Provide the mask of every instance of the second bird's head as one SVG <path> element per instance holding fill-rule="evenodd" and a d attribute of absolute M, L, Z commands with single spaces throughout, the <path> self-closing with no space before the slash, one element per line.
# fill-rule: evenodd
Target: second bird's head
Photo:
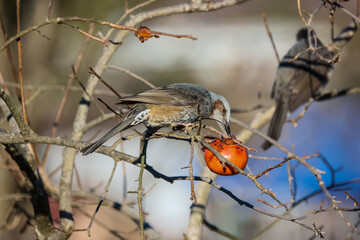
<path fill-rule="evenodd" d="M 211 92 L 212 105 L 212 109 L 209 118 L 217 121 L 221 123 L 225 130 L 229 137 L 230 135 L 231 137 L 230 124 L 229 126 L 231 110 L 229 103 L 223 96 Z"/>

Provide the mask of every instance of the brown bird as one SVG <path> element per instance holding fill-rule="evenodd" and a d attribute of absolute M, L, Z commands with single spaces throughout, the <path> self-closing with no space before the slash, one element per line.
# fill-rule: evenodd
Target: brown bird
<path fill-rule="evenodd" d="M 142 123 L 151 128 L 159 128 L 169 126 L 172 124 L 178 124 L 182 125 L 192 123 L 204 119 L 212 119 L 221 123 L 228 135 L 230 135 L 230 129 L 229 125 L 230 115 L 230 106 L 228 102 L 224 97 L 197 85 L 186 83 L 177 83 L 144 91 L 121 99 L 119 104 L 134 104 L 130 111 L 123 120 L 98 140 L 80 151 L 85 155 L 94 152 L 100 146 L 110 138 L 122 131 Z"/>
<path fill-rule="evenodd" d="M 268 136 L 276 140 L 280 137 L 281 131 L 286 118 L 287 114 L 292 112 L 305 103 L 312 97 L 316 97 L 322 90 L 328 82 L 333 72 L 333 64 L 328 61 L 332 59 L 334 55 L 328 48 L 324 46 L 319 39 L 315 37 L 315 33 L 312 31 L 310 37 L 312 45 L 317 48 L 316 52 L 306 51 L 309 47 L 308 28 L 302 28 L 297 34 L 297 41 L 284 57 L 279 65 L 274 85 L 273 86 L 271 96 L 276 102 L 276 109 L 269 126 L 268 132 Z M 272 146 L 271 142 L 266 141 L 262 144 L 262 148 L 265 150 Z M 298 53 L 303 53 L 297 59 L 293 60 Z"/>

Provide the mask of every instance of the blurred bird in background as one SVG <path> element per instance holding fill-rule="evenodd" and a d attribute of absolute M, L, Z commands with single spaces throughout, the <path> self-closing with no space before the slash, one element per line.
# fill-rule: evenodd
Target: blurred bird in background
<path fill-rule="evenodd" d="M 321 92 L 331 77 L 333 72 L 333 59 L 337 51 L 350 41 L 357 29 L 357 25 L 354 19 L 334 40 L 334 46 L 324 46 L 313 30 L 309 31 L 307 28 L 303 28 L 298 31 L 296 38 L 297 41 L 287 53 L 279 64 L 274 84 L 272 89 L 271 98 L 275 99 L 276 105 L 275 112 L 271 120 L 267 135 L 275 140 L 279 139 L 283 125 L 286 119 L 287 114 L 293 112 L 303 104 L 309 101 L 310 98 L 316 98 Z M 265 141 L 261 146 L 265 151 L 273 145 L 268 141 Z M 308 50 L 310 41 L 315 51 Z"/>
<path fill-rule="evenodd" d="M 152 89 L 142 92 L 120 99 L 119 104 L 134 104 L 125 118 L 118 124 L 98 140 L 80 151 L 85 155 L 94 152 L 100 146 L 109 139 L 118 133 L 129 128 L 137 125 L 143 123 L 150 128 L 159 128 L 169 126 L 173 124 L 181 124 L 185 125 L 191 123 L 204 119 L 212 119 L 221 123 L 227 133 L 230 137 L 230 129 L 229 125 L 230 117 L 230 106 L 228 102 L 224 97 L 197 85 L 186 83 L 179 83 Z"/>

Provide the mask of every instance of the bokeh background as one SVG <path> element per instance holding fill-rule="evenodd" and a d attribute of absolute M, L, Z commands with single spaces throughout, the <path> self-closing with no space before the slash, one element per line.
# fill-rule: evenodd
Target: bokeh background
<path fill-rule="evenodd" d="M 281 58 L 294 43 L 296 33 L 303 25 L 298 13 L 296 1 L 277 0 L 269 1 L 253 1 L 214 12 L 172 15 L 143 23 L 153 30 L 179 34 L 190 34 L 197 37 L 197 41 L 164 37 L 152 39 L 142 44 L 130 33 L 109 63 L 132 71 L 158 86 L 179 82 L 196 83 L 225 96 L 233 108 L 244 109 L 260 104 L 271 106 L 270 94 L 277 67 L 277 62 L 261 16 L 264 11 Z M 294 144 L 294 152 L 300 155 L 308 155 L 320 152 L 334 168 L 343 168 L 336 175 L 337 183 L 359 177 L 360 135 L 360 95 L 351 95 L 322 102 L 314 103 L 295 129 L 290 123 L 284 126 L 279 142 L 290 149 Z M 22 38 L 24 82 L 36 86 L 65 86 L 84 39 L 79 33 L 59 25 L 49 25 L 40 30 L 52 39 L 47 41 L 35 31 Z M 178 182 L 170 184 L 145 173 L 144 186 L 147 192 L 144 202 L 147 221 L 168 239 L 182 239 L 187 226 L 191 203 L 189 182 Z M 241 206 L 221 192 L 213 188 L 206 212 L 207 219 L 221 228 L 243 239 L 252 239 L 275 220 Z M 188 175 L 188 170 L 180 168 L 187 166 L 190 155 L 190 145 L 179 141 L 159 139 L 150 141 L 148 163 L 157 170 L 169 176 Z M 116 22 L 124 12 L 124 1 L 64 0 L 54 2 L 51 17 L 75 16 Z M 82 189 L 102 194 L 114 163 L 111 159 L 98 154 L 92 154 L 84 157 L 79 154 L 75 160 Z M 334 76 L 325 90 L 339 90 L 360 85 L 360 33 L 341 51 L 341 62 L 336 64 Z M 32 128 L 39 134 L 49 135 L 63 92 L 58 90 L 48 90 L 43 92 L 27 106 Z M 328 239 L 343 239 L 351 230 L 336 213 L 322 213 L 315 215 L 306 213 L 319 208 L 324 196 L 320 194 L 299 206 L 292 212 L 293 216 L 305 217 L 303 221 L 310 225 L 314 222 L 324 226 Z M 108 198 L 121 202 L 136 203 L 136 195 L 124 192 L 137 189 L 138 168 L 128 164 L 120 164 L 111 185 Z M 240 198 L 267 211 L 281 214 L 283 209 L 273 209 L 256 201 L 256 197 L 271 202 L 245 176 L 219 177 L 216 181 Z M 48 3 L 44 0 L 27 0 L 21 2 L 22 30 L 45 20 Z M 286 166 L 271 172 L 259 182 L 273 191 L 283 203 L 290 200 Z M 310 231 L 288 222 L 279 222 L 259 239 L 304 239 L 313 235 Z M 147 86 L 127 75 L 113 70 L 107 70 L 103 77 L 121 93 L 128 94 L 147 89 Z M 117 214 L 103 207 L 97 217 L 130 239 L 139 239 L 136 226 Z M 75 114 L 81 95 L 81 91 L 72 91 L 57 135 L 65 137 L 70 135 Z M 308 170 L 301 166 L 296 169 L 297 199 L 319 189 L 317 182 Z M 103 49 L 103 45 L 91 40 L 77 78 L 85 84 L 89 76 L 87 66 L 94 66 Z M 9 37 L 16 33 L 16 12 L 15 1 L 0 0 L 0 11 Z M 314 19 L 314 28 L 323 43 L 330 43 L 329 9 L 323 8 Z M 264 153 L 260 148 L 262 138 L 254 136 L 246 145 L 260 150 L 252 155 L 275 157 L 286 157 L 282 152 L 274 147 Z M 63 148 L 53 146 L 47 168 L 49 174 L 61 164 Z M 0 232 L 1 239 L 34 238 L 31 228 L 23 233 L 16 230 Z M 250 159 L 248 165 L 255 174 L 279 162 Z M 338 9 L 335 14 L 335 34 L 350 22 L 351 18 Z M 5 54 L 0 53 L 0 70 L 6 82 L 11 82 L 11 72 Z M 5 182 L 9 188 L 14 184 L 6 169 L 0 169 L 2 195 L 6 194 Z M 139 143 L 136 138 L 121 146 L 124 152 L 134 155 L 138 154 Z M 308 162 L 327 173 L 323 177 L 326 183 L 330 183 L 330 171 L 319 158 L 313 158 Z M 116 238 L 95 224 L 91 239 L 114 239 Z M 98 130 L 107 131 L 117 120 L 110 120 L 85 135 L 84 140 L 90 139 Z M 332 193 L 346 207 L 352 207 L 354 202 L 345 199 L 344 188 Z M 158 0 L 143 10 L 177 4 L 184 1 L 164 1 Z M 232 116 L 249 123 L 262 110 Z M 75 211 L 76 227 L 83 228 L 87 226 L 89 219 Z M 310 13 L 314 10 L 320 1 L 304 0 L 301 5 Z M 360 185 L 356 183 L 345 190 L 360 200 Z M 226 239 L 218 235 L 204 228 L 204 239 Z M 341 3 L 355 14 L 356 0 Z M 77 232 L 70 239 L 88 239 L 86 232 Z M 194 168 L 196 176 L 201 172 L 202 163 L 197 157 Z M 100 115 L 98 111 L 92 106 L 88 121 Z M 358 214 L 345 214 L 353 224 L 359 220 Z M 116 98 L 109 96 L 100 96 L 109 104 L 116 102 Z M 105 35 L 109 28 L 96 26 L 96 31 Z M 55 183 L 59 183 L 60 171 L 50 179 Z M 88 24 L 72 23 L 84 30 L 88 30 Z M 16 44 L 11 44 L 14 59 L 16 59 Z M 242 129 L 234 124 L 231 130 L 236 133 Z M 79 189 L 79 182 L 74 179 L 74 189 Z M 129 1 L 129 5 L 133 6 L 142 1 Z M 0 201 L 0 209 L 6 207 L 5 201 Z M 45 146 L 39 146 L 39 153 L 43 152 Z M 86 212 L 91 213 L 95 208 L 87 208 Z M 291 116 L 299 115 L 300 109 Z M 99 89 L 107 89 L 99 85 Z M 266 127 L 260 131 L 266 132 Z"/>

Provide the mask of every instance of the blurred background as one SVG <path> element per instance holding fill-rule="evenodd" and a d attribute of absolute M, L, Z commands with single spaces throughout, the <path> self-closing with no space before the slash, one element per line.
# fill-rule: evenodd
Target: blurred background
<path fill-rule="evenodd" d="M 298 14 L 296 1 L 275 0 L 271 1 L 254 1 L 213 12 L 171 15 L 142 23 L 152 30 L 178 34 L 190 34 L 197 37 L 197 41 L 162 36 L 142 43 L 132 34 L 128 35 L 109 63 L 134 72 L 157 86 L 180 82 L 196 83 L 227 98 L 234 109 L 245 109 L 261 104 L 269 107 L 273 104 L 270 95 L 278 64 L 261 16 L 264 11 L 278 51 L 281 58 L 295 42 L 295 36 L 298 29 L 304 26 Z M 336 175 L 336 183 L 359 178 L 360 134 L 360 95 L 350 95 L 332 100 L 314 103 L 296 128 L 289 124 L 285 124 L 279 142 L 288 148 L 294 146 L 294 152 L 299 155 L 309 155 L 320 152 L 335 169 L 342 168 Z M 52 40 L 47 40 L 34 31 L 22 38 L 24 80 L 26 85 L 49 87 L 28 104 L 27 108 L 31 126 L 39 134 L 48 136 L 64 92 L 50 86 L 65 86 L 84 40 L 84 36 L 68 28 L 58 25 L 49 25 L 39 29 Z M 171 184 L 145 173 L 144 180 L 145 193 L 144 206 L 147 221 L 168 239 L 182 239 L 187 227 L 190 210 L 190 183 L 184 181 Z M 206 211 L 207 219 L 221 228 L 243 239 L 252 239 L 275 220 L 241 206 L 224 194 L 213 188 Z M 184 142 L 164 139 L 150 141 L 147 163 L 168 176 L 188 175 L 188 169 L 180 169 L 189 164 L 190 146 Z M 51 18 L 73 16 L 116 22 L 124 12 L 124 2 L 111 0 L 98 1 L 92 0 L 54 1 Z M 82 189 L 101 195 L 111 172 L 113 160 L 96 153 L 84 157 L 79 154 L 76 159 L 76 165 Z M 339 90 L 360 85 L 359 81 L 360 37 L 359 32 L 341 53 L 341 62 L 336 64 L 334 75 L 325 90 Z M 322 225 L 328 239 L 343 239 L 351 230 L 337 213 L 327 212 L 314 215 L 306 213 L 319 208 L 324 195 L 320 194 L 294 209 L 292 215 L 298 217 L 306 217 L 302 220 L 310 226 L 313 222 Z M 136 202 L 136 195 L 125 192 L 137 189 L 138 168 L 128 164 L 119 164 L 107 197 L 115 201 L 132 203 Z M 272 202 L 267 196 L 261 194 L 251 181 L 240 175 L 229 177 L 219 177 L 216 181 L 242 199 L 267 211 L 282 214 L 284 209 L 273 209 L 257 201 L 256 198 Z M 48 0 L 23 0 L 21 10 L 21 29 L 26 28 L 44 21 L 47 12 Z M 302 239 L 312 237 L 312 232 L 290 222 L 278 222 L 259 239 Z M 285 166 L 270 172 L 269 176 L 259 179 L 264 186 L 271 189 L 282 202 L 290 201 L 287 171 Z M 123 73 L 108 69 L 102 77 L 122 94 L 129 94 L 147 89 L 146 85 Z M 124 217 L 118 223 L 119 215 L 103 207 L 97 217 L 124 235 L 124 239 L 138 239 L 138 229 Z M 72 91 L 57 136 L 70 137 L 75 114 L 82 91 Z M 305 167 L 299 166 L 295 172 L 297 187 L 297 200 L 319 189 L 317 181 Z M 95 66 L 104 46 L 98 42 L 90 40 L 78 77 L 85 84 L 89 76 L 87 66 Z M 16 34 L 16 8 L 15 1 L 0 0 L 0 11 L 8 37 Z M 313 21 L 315 30 L 324 44 L 330 43 L 329 9 L 322 8 Z M 353 202 L 346 199 L 345 190 L 360 200 L 360 184 L 354 183 L 351 187 L 332 193 L 343 207 L 353 207 Z M 253 155 L 272 157 L 286 157 L 282 152 L 274 147 L 264 153 L 260 148 L 262 138 L 255 136 L 245 144 L 259 151 Z M 62 147 L 52 146 L 46 171 L 51 172 L 62 163 Z M 31 228 L 22 234 L 16 227 L 13 231 L 0 231 L 0 239 L 27 239 L 34 238 Z M 12 76 L 6 56 L 3 52 L 0 56 L 0 70 L 7 85 L 11 88 Z M 255 174 L 279 162 L 250 159 L 248 165 Z M 350 17 L 338 9 L 335 14 L 335 35 L 351 21 Z M 102 135 L 118 121 L 114 119 L 102 124 L 85 135 L 84 140 L 89 140 L 100 130 Z M 319 158 L 312 158 L 308 162 L 326 173 L 322 178 L 330 185 L 331 175 L 329 169 Z M 124 152 L 136 156 L 139 150 L 139 139 L 133 139 L 120 146 Z M 90 239 L 117 239 L 95 224 Z M 159 0 L 140 10 L 141 11 L 188 1 Z M 0 184 L 10 188 L 13 181 L 5 169 L 0 169 Z M 88 225 L 89 219 L 75 210 L 76 228 L 84 228 Z M 247 123 L 264 109 L 232 116 Z M 322 1 L 302 0 L 302 8 L 311 13 Z M 204 226 L 204 239 L 226 239 L 210 231 Z M 352 12 L 356 12 L 356 0 L 340 3 Z M 117 99 L 109 94 L 98 96 L 112 105 Z M 70 239 L 88 239 L 86 232 L 76 232 Z M 201 162 L 197 157 L 194 168 L 195 176 L 201 173 Z M 92 103 L 89 121 L 100 115 Z M 107 34 L 108 27 L 95 26 L 95 33 Z M 359 219 L 358 214 L 345 214 L 354 225 Z M 51 177 L 52 183 L 59 184 L 60 171 Z M 11 44 L 12 58 L 17 59 L 16 44 Z M 89 25 L 81 23 L 70 23 L 86 31 Z M 233 134 L 242 130 L 239 126 L 232 125 Z M 129 1 L 130 7 L 143 1 Z M 43 154 L 44 146 L 38 145 L 39 153 Z M 7 194 L 5 187 L 1 186 L 1 195 Z M 75 178 L 74 189 L 79 189 L 79 183 Z M 95 207 L 85 209 L 91 215 Z M 107 90 L 100 83 L 98 89 Z M 26 92 L 30 98 L 34 90 Z M 299 115 L 301 108 L 291 116 Z M 3 209 L 7 202 L 0 201 Z M 0 128 L 9 128 L 3 123 Z M 267 126 L 260 130 L 266 132 Z"/>

